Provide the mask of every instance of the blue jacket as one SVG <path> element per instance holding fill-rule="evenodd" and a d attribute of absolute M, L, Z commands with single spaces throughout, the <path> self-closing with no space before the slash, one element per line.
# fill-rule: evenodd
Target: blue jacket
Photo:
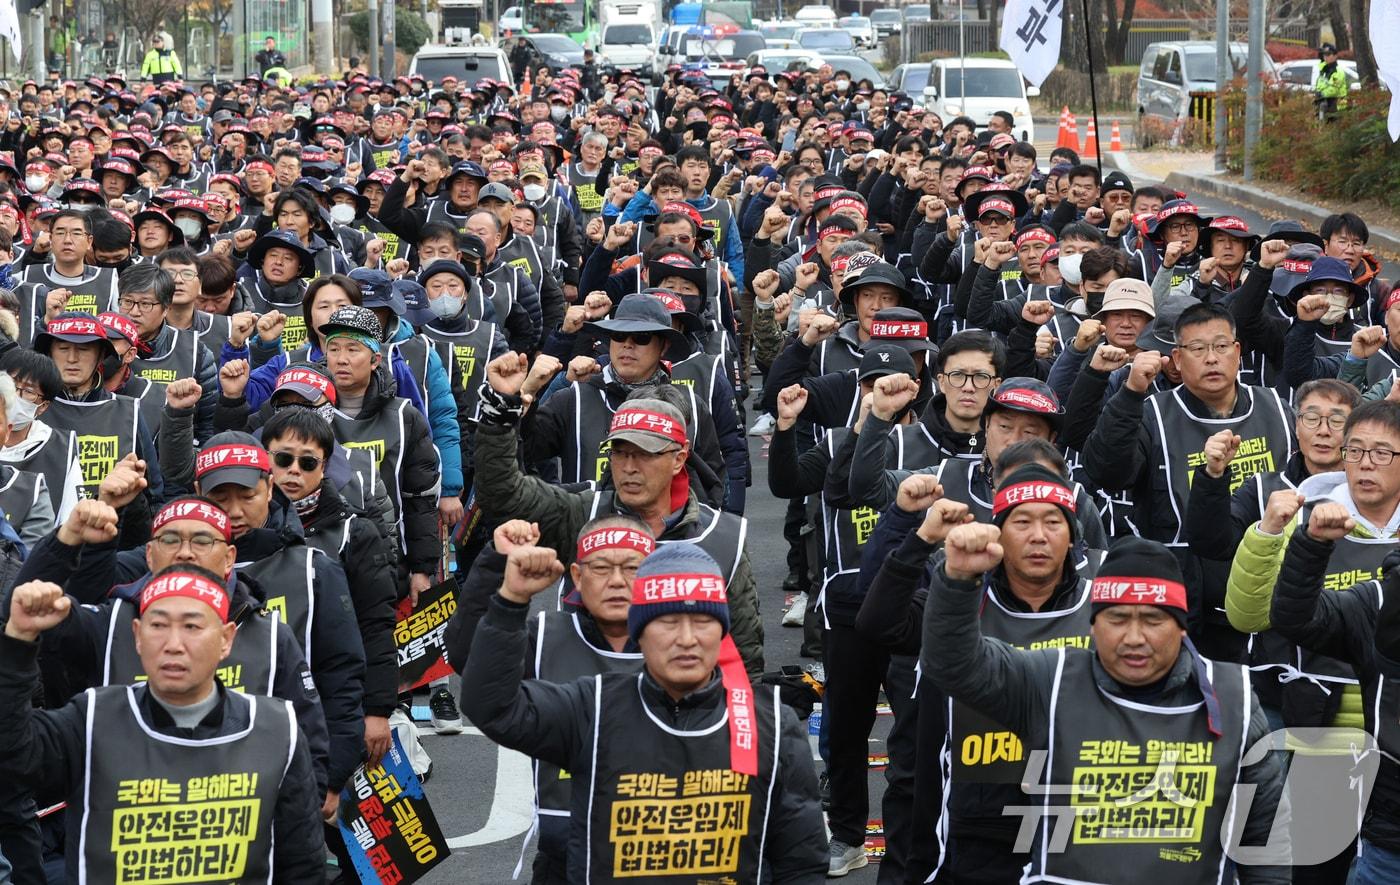
<path fill-rule="evenodd" d="M 741 239 L 735 213 L 731 213 L 728 229 L 724 235 L 724 248 L 722 258 L 728 265 L 736 280 L 743 281 L 745 266 L 743 243 Z M 707 194 L 697 199 L 689 199 L 685 201 L 702 212 L 713 205 L 714 198 Z"/>
<path fill-rule="evenodd" d="M 450 380 L 436 349 L 428 347 L 427 390 L 422 392 L 428 399 L 428 410 L 425 414 L 430 424 L 433 440 L 441 459 L 442 495 L 456 497 L 462 494 L 464 484 L 461 455 L 461 430 Z M 395 343 L 409 340 L 413 335 L 413 327 L 401 319 L 396 326 L 391 341 Z"/>
<path fill-rule="evenodd" d="M 251 372 L 245 395 L 250 411 L 255 411 L 271 396 L 275 388 L 277 377 L 286 366 L 287 358 L 285 351 L 280 351 L 280 345 L 274 345 L 279 351 Z M 406 399 L 426 417 L 428 412 L 408 367 L 401 355 L 395 353 L 391 360 L 391 368 L 399 395 Z M 233 348 L 226 342 L 221 350 L 220 366 L 231 360 L 249 360 L 250 351 L 247 345 L 240 349 Z M 312 362 L 321 362 L 324 356 L 316 345 L 312 344 L 309 357 Z M 249 341 L 258 341 L 261 347 L 261 340 L 255 336 Z"/>

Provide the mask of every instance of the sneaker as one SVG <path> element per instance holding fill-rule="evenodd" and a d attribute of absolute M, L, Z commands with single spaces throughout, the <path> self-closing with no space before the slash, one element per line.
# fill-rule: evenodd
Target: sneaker
<path fill-rule="evenodd" d="M 827 874 L 827 878 L 843 877 L 853 870 L 865 867 L 869 862 L 864 850 L 863 846 L 850 846 L 836 839 L 832 839 L 829 848 L 829 864 Z"/>
<path fill-rule="evenodd" d="M 434 692 L 429 701 L 429 705 L 431 713 L 431 723 L 436 733 L 440 735 L 451 735 L 463 733 L 463 724 L 456 699 L 448 688 L 442 687 Z"/>
<path fill-rule="evenodd" d="M 808 600 L 808 596 L 805 592 L 794 595 L 792 603 L 785 612 L 781 621 L 783 627 L 803 627 Z"/>
<path fill-rule="evenodd" d="M 771 435 L 775 431 L 776 422 L 775 418 L 771 414 L 765 413 L 758 417 L 748 430 L 748 435 L 754 437 L 759 437 Z"/>

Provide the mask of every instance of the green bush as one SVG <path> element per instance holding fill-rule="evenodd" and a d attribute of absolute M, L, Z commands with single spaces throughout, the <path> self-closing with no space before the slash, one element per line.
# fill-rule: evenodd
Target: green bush
<path fill-rule="evenodd" d="M 1400 210 L 1400 145 L 1390 140 L 1386 126 L 1390 94 L 1379 90 L 1369 89 L 1353 92 L 1333 122 L 1318 121 L 1311 91 L 1268 90 L 1263 94 L 1263 123 L 1254 161 L 1256 176 L 1262 179 L 1280 181 L 1308 193 L 1341 201 L 1375 199 L 1392 209 Z M 1234 172 L 1243 170 L 1243 112 L 1231 114 L 1229 165 Z M 1227 99 L 1243 108 L 1243 94 L 1235 91 Z"/>
<path fill-rule="evenodd" d="M 400 52 L 411 56 L 432 38 L 432 32 L 421 15 L 399 4 L 395 10 L 395 47 Z M 367 10 L 349 16 L 348 23 L 352 34 L 360 48 L 367 48 L 369 41 L 369 22 Z"/>

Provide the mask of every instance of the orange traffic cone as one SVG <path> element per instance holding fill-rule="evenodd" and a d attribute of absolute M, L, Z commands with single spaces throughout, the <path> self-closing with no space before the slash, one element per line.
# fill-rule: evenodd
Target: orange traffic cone
<path fill-rule="evenodd" d="M 1087 130 L 1082 152 L 1084 156 L 1088 157 L 1097 155 L 1098 149 L 1096 126 L 1094 119 L 1091 117 L 1088 121 L 1087 126 Z"/>
<path fill-rule="evenodd" d="M 1079 154 L 1080 148 L 1076 116 L 1071 113 L 1069 118 L 1065 146 Z"/>
<path fill-rule="evenodd" d="M 1056 148 L 1066 147 L 1069 116 L 1069 111 L 1067 105 L 1062 107 L 1062 111 L 1060 116 L 1056 144 Z"/>
<path fill-rule="evenodd" d="M 1112 124 L 1109 150 L 1114 152 L 1123 150 L 1119 123 L 1115 120 Z"/>

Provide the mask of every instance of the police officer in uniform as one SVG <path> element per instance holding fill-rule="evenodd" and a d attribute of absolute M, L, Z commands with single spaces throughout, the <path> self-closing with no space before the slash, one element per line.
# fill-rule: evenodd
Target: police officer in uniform
<path fill-rule="evenodd" d="M 464 671 L 464 711 L 490 738 L 570 772 L 578 788 L 572 791 L 568 865 L 570 882 L 603 882 L 626 876 L 650 882 L 727 878 L 739 882 L 755 882 L 764 866 L 775 883 L 821 883 L 825 876 L 825 839 L 810 749 L 794 715 L 781 704 L 776 689 L 754 692 L 729 634 L 729 611 L 721 568 L 700 547 L 686 542 L 661 546 L 644 560 L 633 581 L 627 631 L 644 656 L 642 673 L 606 673 L 559 684 L 535 682 L 523 687 L 519 663 L 526 650 L 526 624 L 531 597 L 551 587 L 565 569 L 551 549 L 523 545 L 509 554 L 504 580 L 478 628 Z M 665 833 L 638 839 L 637 834 L 644 808 L 665 809 L 672 824 Z M 719 803 L 729 825 L 718 832 L 694 825 L 699 804 Z"/>
<path fill-rule="evenodd" d="M 1287 868 L 1226 864 L 1226 846 L 1266 844 L 1281 800 L 1284 772 L 1277 753 L 1242 759 L 1270 730 L 1243 666 L 1203 658 L 1186 637 L 1187 592 L 1176 556 L 1161 543 L 1130 537 L 1112 545 L 1088 591 L 1090 648 L 1067 642 L 1023 650 L 983 633 L 987 575 L 1004 562 L 1003 527 L 973 523 L 954 527 L 945 540 L 946 559 L 935 573 L 924 618 L 923 673 L 953 699 L 1018 734 L 1024 752 L 1049 751 L 1035 781 L 1043 792 L 1026 796 L 1024 814 L 1034 814 L 1035 836 L 1022 882 L 1136 883 L 1191 882 L 1289 882 Z M 1235 785 L 1254 785 L 1253 802 L 1231 815 Z M 1033 599 L 1048 600 L 1059 580 L 1043 584 Z M 1085 794 L 1057 785 L 1092 786 L 1095 791 Z M 1145 771 L 1147 787 L 1139 789 L 1134 772 Z"/>
<path fill-rule="evenodd" d="M 288 701 L 231 691 L 218 682 L 214 672 L 232 648 L 236 627 L 228 621 L 231 600 L 216 576 L 193 567 L 177 567 L 153 579 L 142 592 L 132 630 L 149 682 L 89 690 L 55 711 L 34 711 L 30 699 L 38 683 L 37 654 L 39 636 L 66 617 L 71 604 L 58 585 L 33 582 L 15 588 L 0 649 L 0 704 L 10 725 L 2 736 L 4 776 L 67 798 L 66 872 L 71 881 L 115 881 L 126 876 L 149 881 L 176 862 L 201 871 L 198 881 L 318 883 L 324 877 L 322 837 L 310 757 Z M 156 842 L 130 835 L 136 816 L 167 833 L 199 821 L 186 838 Z"/>

